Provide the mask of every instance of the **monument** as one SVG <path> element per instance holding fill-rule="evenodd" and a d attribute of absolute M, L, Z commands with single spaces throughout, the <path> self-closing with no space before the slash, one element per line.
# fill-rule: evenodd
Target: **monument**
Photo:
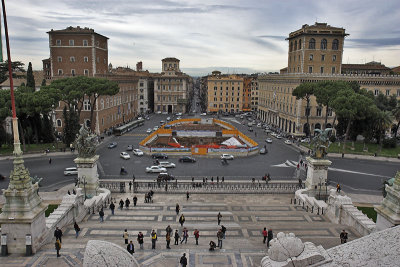
<path fill-rule="evenodd" d="M 85 125 L 83 124 L 75 141 L 74 146 L 78 152 L 78 157 L 74 161 L 77 165 L 78 172 L 78 176 L 77 187 L 82 188 L 85 195 L 85 199 L 90 198 L 97 195 L 99 190 L 99 178 L 97 170 L 97 163 L 99 156 L 95 154 L 96 148 L 97 138 L 95 135 L 91 135 Z"/>

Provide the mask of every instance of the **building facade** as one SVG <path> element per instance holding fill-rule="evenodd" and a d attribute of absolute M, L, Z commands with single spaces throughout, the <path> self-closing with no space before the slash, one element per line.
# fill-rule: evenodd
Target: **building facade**
<path fill-rule="evenodd" d="M 259 98 L 257 115 L 262 120 L 276 127 L 280 130 L 295 136 L 305 135 L 308 126 L 312 132 L 316 129 L 333 126 L 334 114 L 332 110 L 328 110 L 328 121 L 325 127 L 325 108 L 317 104 L 314 95 L 310 98 L 309 124 L 307 126 L 306 108 L 307 102 L 301 99 L 297 100 L 292 94 L 293 90 L 302 83 L 308 82 L 331 81 L 356 81 L 361 87 L 371 91 L 377 96 L 380 92 L 387 96 L 396 95 L 400 100 L 400 75 L 386 76 L 366 74 L 341 74 L 343 46 L 344 37 L 348 35 L 344 29 L 332 27 L 324 23 L 317 23 L 313 26 L 305 25 L 299 30 L 289 34 L 288 68 L 281 70 L 280 74 L 267 74 L 258 76 Z"/>
<path fill-rule="evenodd" d="M 259 75 L 252 75 L 251 80 L 251 110 L 255 112 L 256 112 L 258 108 L 259 93 L 258 86 L 258 80 L 257 76 Z"/>
<path fill-rule="evenodd" d="M 360 74 L 381 75 L 390 75 L 392 70 L 379 62 L 372 61 L 364 64 L 342 64 L 342 68 L 341 73 L 344 74 Z"/>

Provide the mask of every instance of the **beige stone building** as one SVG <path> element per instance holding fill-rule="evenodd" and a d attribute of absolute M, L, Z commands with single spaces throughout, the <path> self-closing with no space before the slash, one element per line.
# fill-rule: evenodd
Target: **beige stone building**
<path fill-rule="evenodd" d="M 396 95 L 400 100 L 400 76 L 391 76 L 347 74 L 341 74 L 343 46 L 344 37 L 348 35 L 343 28 L 332 27 L 324 23 L 317 23 L 313 26 L 303 25 L 301 29 L 289 34 L 289 38 L 288 67 L 281 70 L 279 74 L 274 74 L 258 75 L 258 82 L 259 90 L 258 117 L 262 120 L 273 125 L 283 131 L 295 136 L 305 135 L 306 124 L 306 100 L 296 100 L 296 97 L 292 96 L 292 91 L 299 85 L 306 82 L 314 82 L 330 80 L 351 81 L 357 81 L 361 87 L 373 91 L 375 96 L 382 92 L 385 96 Z M 310 109 L 309 124 L 311 132 L 317 128 L 324 128 L 325 108 L 317 105 L 313 95 L 310 102 Z M 332 126 L 334 117 L 334 113 L 330 110 L 328 114 L 328 127 Z"/>
<path fill-rule="evenodd" d="M 183 113 L 187 111 L 186 110 L 188 102 L 189 90 L 192 90 L 193 86 L 193 82 L 191 77 L 181 72 L 179 64 L 181 60 L 174 58 L 163 58 L 162 61 L 162 73 L 154 76 L 154 112 L 165 112 L 172 113 L 179 112 Z"/>
<path fill-rule="evenodd" d="M 259 95 L 258 80 L 257 76 L 252 76 L 251 79 L 251 110 L 256 112 L 258 108 Z"/>

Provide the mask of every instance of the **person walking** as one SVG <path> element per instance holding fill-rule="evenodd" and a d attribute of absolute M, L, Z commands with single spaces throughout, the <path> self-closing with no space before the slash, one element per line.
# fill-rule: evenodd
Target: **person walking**
<path fill-rule="evenodd" d="M 166 233 L 170 235 L 172 235 L 172 229 L 169 224 L 166 229 Z"/>
<path fill-rule="evenodd" d="M 184 227 L 182 235 L 182 239 L 180 243 L 181 245 L 185 240 L 185 244 L 187 244 L 188 235 L 188 231 L 186 227 Z"/>
<path fill-rule="evenodd" d="M 180 209 L 180 207 L 178 203 L 176 205 L 176 213 L 178 216 Z"/>
<path fill-rule="evenodd" d="M 61 250 L 61 243 L 59 239 L 56 239 L 55 244 L 55 248 L 57 252 L 57 257 L 60 257 L 59 251 Z"/>
<path fill-rule="evenodd" d="M 178 245 L 179 239 L 180 237 L 177 229 L 175 232 L 174 238 L 175 242 L 174 245 Z"/>
<path fill-rule="evenodd" d="M 151 233 L 152 243 L 152 249 L 155 249 L 156 247 L 157 235 L 154 229 L 153 229 Z"/>
<path fill-rule="evenodd" d="M 222 182 L 224 182 L 224 176 L 222 176 Z"/>
<path fill-rule="evenodd" d="M 127 210 L 128 209 L 130 204 L 130 200 L 128 198 L 125 200 L 125 204 Z"/>
<path fill-rule="evenodd" d="M 111 209 L 112 215 L 114 215 L 115 207 L 115 205 L 112 201 L 109 207 Z"/>
<path fill-rule="evenodd" d="M 136 252 L 134 250 L 134 245 L 132 241 L 132 239 L 129 244 L 127 246 L 127 250 L 131 255 Z"/>
<path fill-rule="evenodd" d="M 225 239 L 226 231 L 227 230 L 225 226 L 223 225 L 221 225 L 221 231 L 223 235 L 223 239 Z"/>
<path fill-rule="evenodd" d="M 144 237 L 143 233 L 141 232 L 139 232 L 137 238 L 137 240 L 140 246 L 140 249 L 143 249 Z"/>
<path fill-rule="evenodd" d="M 218 224 L 219 226 L 222 218 L 222 216 L 220 212 L 219 212 L 217 216 Z"/>
<path fill-rule="evenodd" d="M 179 219 L 179 223 L 181 224 L 181 228 L 182 227 L 185 221 L 185 218 L 183 214 L 182 214 Z"/>
<path fill-rule="evenodd" d="M 130 180 L 129 185 L 129 191 L 131 191 L 132 187 L 132 182 Z"/>
<path fill-rule="evenodd" d="M 49 159 L 49 164 L 53 163 L 52 162 L 52 159 L 50 157 Z"/>
<path fill-rule="evenodd" d="M 166 237 L 166 248 L 169 249 L 170 249 L 170 243 L 171 237 L 169 232 L 167 232 Z"/>
<path fill-rule="evenodd" d="M 137 201 L 138 200 L 136 196 L 136 194 L 133 198 L 133 203 L 135 208 L 136 207 Z"/>
<path fill-rule="evenodd" d="M 272 229 L 269 229 L 267 233 L 268 234 L 267 241 L 267 246 L 269 249 L 270 242 L 273 238 L 273 234 Z"/>
<path fill-rule="evenodd" d="M 268 230 L 267 232 L 266 228 L 265 226 L 263 232 L 262 230 L 263 240 L 264 245 L 266 242 L 266 240 L 268 236 Z"/>
<path fill-rule="evenodd" d="M 187 265 L 187 260 L 186 255 L 184 252 L 183 255 L 180 259 L 180 263 L 182 267 L 186 267 Z"/>
<path fill-rule="evenodd" d="M 76 239 L 78 237 L 80 230 L 79 226 L 78 226 L 77 222 L 74 222 L 74 227 L 76 234 Z"/>
<path fill-rule="evenodd" d="M 100 222 L 104 222 L 104 212 L 102 208 L 99 212 L 100 220 Z"/>
<path fill-rule="evenodd" d="M 196 242 L 196 245 L 198 245 L 199 234 L 199 230 L 197 229 L 196 228 L 193 234 L 195 238 Z"/>
<path fill-rule="evenodd" d="M 348 234 L 345 230 L 342 230 L 341 234 L 340 232 L 340 236 L 341 244 L 347 243 L 348 235 Z"/>
<path fill-rule="evenodd" d="M 220 228 L 217 233 L 218 245 L 219 248 L 222 249 L 222 244 L 223 234 Z"/>
<path fill-rule="evenodd" d="M 124 205 L 124 201 L 121 199 L 119 203 L 120 209 L 122 210 Z"/>
<path fill-rule="evenodd" d="M 187 190 L 186 196 L 188 202 L 189 199 L 189 192 Z"/>
<path fill-rule="evenodd" d="M 56 230 L 54 232 L 54 236 L 57 238 L 55 239 L 60 241 L 61 244 L 62 242 L 62 234 L 63 236 L 62 230 L 57 227 L 56 226 Z"/>
<path fill-rule="evenodd" d="M 340 193 L 341 189 L 341 187 L 339 183 L 338 183 L 336 187 L 337 189 L 337 193 Z"/>
<path fill-rule="evenodd" d="M 126 228 L 123 234 L 123 237 L 125 241 L 125 244 L 128 244 L 129 232 L 128 234 L 127 230 Z"/>

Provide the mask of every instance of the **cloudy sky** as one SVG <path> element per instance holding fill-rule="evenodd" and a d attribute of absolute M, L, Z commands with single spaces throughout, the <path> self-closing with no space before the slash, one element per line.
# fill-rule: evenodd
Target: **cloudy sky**
<path fill-rule="evenodd" d="M 202 0 L 77 0 L 15 0 L 6 2 L 12 60 L 20 60 L 26 64 L 31 61 L 34 69 L 42 69 L 41 59 L 49 57 L 48 36 L 46 32 L 52 29 L 63 29 L 69 26 L 89 27 L 101 34 L 109 37 L 109 61 L 115 66 L 135 66 L 136 61 L 143 61 L 144 69 L 161 72 L 161 59 L 167 57 L 178 57 L 181 61 L 181 70 L 192 75 L 206 74 L 213 69 L 221 69 L 231 73 L 277 71 L 287 65 L 287 54 L 288 46 L 285 40 L 289 33 L 298 29 L 304 24 L 312 24 L 316 21 L 325 22 L 333 26 L 345 28 L 350 35 L 346 38 L 343 63 L 363 63 L 375 60 L 391 67 L 400 65 L 400 0 L 337 0 L 333 1 L 317 0 L 300 1 L 284 0 L 224 0 L 220 1 Z"/>

